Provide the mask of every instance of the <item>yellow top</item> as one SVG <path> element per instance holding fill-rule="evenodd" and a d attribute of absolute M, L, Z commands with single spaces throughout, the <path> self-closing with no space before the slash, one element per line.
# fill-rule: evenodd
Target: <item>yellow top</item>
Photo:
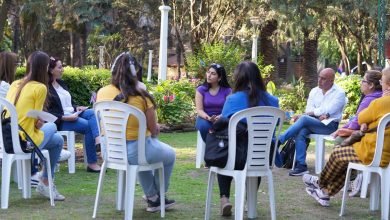
<path fill-rule="evenodd" d="M 120 95 L 120 90 L 113 85 L 111 84 L 100 89 L 97 94 L 97 102 L 102 101 L 112 101 L 119 93 Z M 150 99 L 146 97 L 146 103 L 145 100 L 141 97 L 143 96 L 132 96 L 128 98 L 128 100 L 127 104 L 128 104 L 135 107 L 139 109 L 143 112 L 145 113 L 147 109 L 154 108 L 153 104 Z M 126 139 L 129 140 L 137 140 L 138 138 L 138 120 L 133 117 L 135 116 L 130 116 L 127 123 L 127 132 Z M 151 134 L 149 130 L 147 129 L 145 136 L 150 136 Z"/>
<path fill-rule="evenodd" d="M 377 127 L 381 118 L 386 114 L 390 112 L 390 96 L 384 96 L 371 102 L 369 106 L 358 114 L 358 124 L 368 123 L 368 129 L 375 128 Z M 353 144 L 354 149 L 357 155 L 362 162 L 362 163 L 367 165 L 371 163 L 373 159 L 375 152 L 377 133 L 375 132 L 371 132 L 364 135 L 360 142 Z M 384 167 L 388 165 L 390 160 L 390 129 L 386 129 L 384 141 L 382 157 L 380 166 Z"/>
<path fill-rule="evenodd" d="M 31 110 L 38 110 L 42 111 L 45 101 L 47 94 L 47 87 L 43 84 L 39 82 L 35 81 L 29 81 L 23 88 L 21 92 L 17 103 L 16 104 L 16 109 L 18 116 L 18 122 L 21 127 L 25 130 L 35 143 L 38 147 L 42 142 L 44 138 L 43 132 L 39 129 L 35 127 L 37 119 L 31 118 L 26 116 L 27 112 Z M 21 82 L 22 81 L 18 80 L 12 83 L 6 97 L 7 100 L 13 104 L 19 87 Z M 21 136 L 25 139 L 25 136 L 23 132 L 20 132 Z"/>

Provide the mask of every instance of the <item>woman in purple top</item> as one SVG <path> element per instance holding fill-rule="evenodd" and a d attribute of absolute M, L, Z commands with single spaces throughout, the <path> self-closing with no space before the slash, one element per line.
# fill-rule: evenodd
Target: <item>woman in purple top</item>
<path fill-rule="evenodd" d="M 196 92 L 195 99 L 196 108 L 198 116 L 196 120 L 195 127 L 200 133 L 203 140 L 205 142 L 208 131 L 211 127 L 213 122 L 214 122 L 220 117 L 222 110 L 224 104 L 227 96 L 231 93 L 231 89 L 227 79 L 226 72 L 222 65 L 213 63 L 209 67 L 208 71 L 206 73 L 206 79 L 204 83 L 198 87 Z"/>

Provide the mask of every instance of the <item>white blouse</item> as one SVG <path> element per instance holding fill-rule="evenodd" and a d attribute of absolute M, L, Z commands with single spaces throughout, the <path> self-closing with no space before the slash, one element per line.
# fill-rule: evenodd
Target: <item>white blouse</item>
<path fill-rule="evenodd" d="M 61 103 L 64 113 L 64 115 L 69 115 L 74 113 L 74 109 L 72 105 L 72 103 L 71 96 L 69 92 L 59 85 L 59 87 L 55 89 L 60 99 Z"/>

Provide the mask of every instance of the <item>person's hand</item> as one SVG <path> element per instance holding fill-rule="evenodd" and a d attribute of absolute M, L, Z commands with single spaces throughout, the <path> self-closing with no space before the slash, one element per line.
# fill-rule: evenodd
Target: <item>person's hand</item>
<path fill-rule="evenodd" d="M 296 115 L 292 116 L 292 117 L 291 121 L 294 122 L 296 122 L 299 118 L 301 115 Z"/>
<path fill-rule="evenodd" d="M 61 118 L 65 121 L 76 121 L 78 118 L 79 112 L 76 112 L 70 115 L 64 116 Z"/>
<path fill-rule="evenodd" d="M 368 125 L 365 123 L 363 123 L 362 125 L 361 123 L 360 130 L 364 132 L 365 131 L 368 129 Z"/>
<path fill-rule="evenodd" d="M 160 132 L 160 126 L 157 122 L 156 127 L 156 128 L 154 132 L 152 132 L 151 136 L 154 138 L 158 136 Z"/>
<path fill-rule="evenodd" d="M 35 126 L 38 130 L 39 129 L 42 127 L 45 122 L 43 120 L 39 119 L 38 119 L 35 124 Z"/>
<path fill-rule="evenodd" d="M 219 120 L 221 117 L 221 115 L 217 115 L 215 118 L 215 121 Z"/>
<path fill-rule="evenodd" d="M 75 108 L 77 109 L 75 110 L 80 111 L 84 111 L 89 108 L 84 106 L 79 106 Z"/>
<path fill-rule="evenodd" d="M 216 121 L 216 117 L 218 117 L 216 115 L 212 115 L 209 120 L 210 121 L 213 123 Z"/>
<path fill-rule="evenodd" d="M 333 136 L 331 137 L 336 138 L 338 135 L 338 131 L 340 130 L 336 130 L 336 131 L 330 134 L 330 136 Z"/>

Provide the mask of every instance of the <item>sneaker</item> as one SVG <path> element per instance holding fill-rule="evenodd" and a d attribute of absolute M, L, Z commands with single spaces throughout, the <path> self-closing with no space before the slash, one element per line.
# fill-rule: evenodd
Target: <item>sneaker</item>
<path fill-rule="evenodd" d="M 32 188 L 36 188 L 38 186 L 40 179 L 40 175 L 38 171 L 36 174 L 35 172 L 35 174 L 31 176 L 30 181 L 31 186 Z"/>
<path fill-rule="evenodd" d="M 350 197 L 354 197 L 359 195 L 361 189 L 363 177 L 363 175 L 364 174 L 360 173 L 356 176 L 355 180 L 354 180 L 350 182 L 351 192 L 349 194 Z"/>
<path fill-rule="evenodd" d="M 316 188 L 306 187 L 306 192 L 316 200 L 321 206 L 328 207 L 330 204 L 330 199 L 329 195 L 322 190 L 318 188 Z"/>
<path fill-rule="evenodd" d="M 319 188 L 318 182 L 318 178 L 319 177 L 308 174 L 304 174 L 302 177 L 302 181 L 303 181 L 306 187 L 315 188 Z"/>
<path fill-rule="evenodd" d="M 148 205 L 146 211 L 151 212 L 155 212 L 160 211 L 160 197 L 158 196 L 159 197 L 155 200 L 157 201 L 153 201 L 149 199 L 146 200 Z M 174 205 L 175 205 L 175 200 L 171 200 L 166 197 L 165 198 L 165 209 L 168 209 Z"/>
<path fill-rule="evenodd" d="M 309 172 L 306 165 L 297 164 L 297 166 L 293 169 L 295 170 L 290 171 L 289 174 L 291 176 L 301 176 L 305 174 L 308 174 Z"/>
<path fill-rule="evenodd" d="M 36 191 L 41 194 L 41 195 L 50 199 L 50 191 L 49 186 L 44 185 L 42 182 L 39 182 L 38 187 L 37 185 Z M 55 185 L 53 185 L 53 196 L 55 201 L 64 201 L 65 199 L 65 197 L 58 192 Z"/>
<path fill-rule="evenodd" d="M 68 160 L 69 159 L 71 155 L 70 151 L 63 149 L 62 149 L 59 160 L 59 162 Z"/>
<path fill-rule="evenodd" d="M 229 198 L 228 198 L 224 196 L 223 195 L 220 202 L 221 204 L 220 212 L 222 216 L 231 216 L 232 214 L 232 210 L 231 212 L 232 206 L 231 202 L 230 204 Z"/>

